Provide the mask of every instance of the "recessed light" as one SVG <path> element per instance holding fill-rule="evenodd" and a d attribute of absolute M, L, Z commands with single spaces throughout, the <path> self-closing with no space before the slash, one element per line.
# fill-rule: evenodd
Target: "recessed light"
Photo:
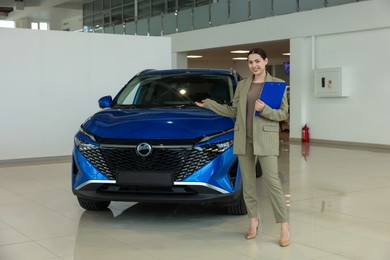
<path fill-rule="evenodd" d="M 187 55 L 187 58 L 201 58 L 204 56 L 198 55 Z"/>
<path fill-rule="evenodd" d="M 237 54 L 244 54 L 250 52 L 247 50 L 236 50 L 234 51 L 230 51 L 230 53 Z"/>
<path fill-rule="evenodd" d="M 234 60 L 247 60 L 247 57 L 233 57 L 235 58 L 231 58 Z"/>

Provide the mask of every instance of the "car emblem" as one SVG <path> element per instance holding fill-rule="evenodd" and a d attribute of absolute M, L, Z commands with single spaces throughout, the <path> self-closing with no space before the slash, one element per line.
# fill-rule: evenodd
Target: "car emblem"
<path fill-rule="evenodd" d="M 142 157 L 146 157 L 150 155 L 152 153 L 152 149 L 151 145 L 150 145 L 147 143 L 139 143 L 141 144 L 137 145 L 136 150 L 136 154 Z"/>

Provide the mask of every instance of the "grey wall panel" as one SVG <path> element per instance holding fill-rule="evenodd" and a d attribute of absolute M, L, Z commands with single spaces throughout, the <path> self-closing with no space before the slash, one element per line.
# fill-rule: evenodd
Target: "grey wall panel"
<path fill-rule="evenodd" d="M 176 33 L 176 27 L 177 29 L 176 21 L 176 17 L 175 13 L 169 13 L 163 15 L 163 35 L 167 35 Z"/>
<path fill-rule="evenodd" d="M 231 0 L 230 3 L 230 22 L 233 23 L 245 21 L 249 20 L 249 2 L 246 0 Z"/>
<path fill-rule="evenodd" d="M 274 6 L 274 14 L 276 15 L 280 15 L 292 13 L 296 12 L 298 7 L 297 5 L 297 1 L 295 0 L 273 0 Z"/>
<path fill-rule="evenodd" d="M 308 10 L 317 9 L 325 7 L 325 0 L 299 0 L 299 10 L 302 11 Z"/>
<path fill-rule="evenodd" d="M 158 15 L 160 16 L 155 16 L 150 18 L 149 23 L 150 28 L 150 32 L 149 32 L 151 36 L 161 36 L 162 34 L 162 16 Z"/>
<path fill-rule="evenodd" d="M 135 35 L 136 33 L 136 26 L 135 22 L 127 22 L 125 25 L 125 34 L 130 35 Z"/>
<path fill-rule="evenodd" d="M 188 31 L 192 30 L 192 24 L 193 22 L 192 17 L 193 19 L 192 10 L 193 10 L 191 7 L 190 9 L 180 10 L 178 13 L 178 32 L 181 32 Z"/>
<path fill-rule="evenodd" d="M 110 26 L 108 27 L 104 27 L 104 33 L 113 34 L 114 32 L 114 28 Z"/>
<path fill-rule="evenodd" d="M 205 6 L 201 6 L 194 9 L 194 29 L 200 29 L 209 27 L 209 6 L 207 5 Z"/>
<path fill-rule="evenodd" d="M 328 6 L 334 6 L 338 5 L 351 3 L 358 2 L 358 0 L 327 0 L 328 4 Z"/>
<path fill-rule="evenodd" d="M 227 24 L 229 23 L 228 10 L 228 0 L 221 0 L 216 3 L 213 3 L 211 6 L 211 26 L 215 26 Z"/>
<path fill-rule="evenodd" d="M 148 19 L 141 19 L 137 21 L 136 26 L 136 34 L 139 35 L 148 35 Z"/>
<path fill-rule="evenodd" d="M 114 33 L 117 34 L 124 34 L 124 29 L 123 24 L 118 24 L 114 26 Z"/>
<path fill-rule="evenodd" d="M 268 17 L 272 15 L 272 0 L 251 0 L 250 6 L 251 14 L 251 19 L 256 19 Z"/>

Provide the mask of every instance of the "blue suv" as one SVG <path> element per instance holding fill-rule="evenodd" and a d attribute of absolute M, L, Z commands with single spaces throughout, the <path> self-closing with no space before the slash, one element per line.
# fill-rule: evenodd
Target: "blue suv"
<path fill-rule="evenodd" d="M 209 97 L 223 104 L 231 104 L 237 83 L 241 78 L 235 71 L 208 69 L 174 69 L 170 70 L 146 70 L 133 77 L 114 98 L 106 96 L 99 99 L 99 105 L 102 110 L 93 115 L 84 122 L 75 136 L 72 158 L 72 190 L 82 208 L 89 210 L 105 210 L 112 201 L 152 202 L 157 203 L 213 203 L 225 206 L 229 214 L 238 215 L 247 214 L 242 195 L 242 182 L 238 162 L 232 148 L 234 119 L 220 116 L 209 110 L 198 107 L 193 103 Z"/>

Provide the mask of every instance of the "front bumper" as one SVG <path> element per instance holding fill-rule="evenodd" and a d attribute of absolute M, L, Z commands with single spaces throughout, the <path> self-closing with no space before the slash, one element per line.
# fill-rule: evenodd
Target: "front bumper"
<path fill-rule="evenodd" d="M 141 160 L 134 155 L 133 146 L 103 146 L 99 148 L 87 146 L 81 150 L 75 145 L 73 152 L 72 177 L 72 188 L 74 195 L 86 199 L 98 201 L 163 202 L 181 203 L 202 202 L 208 202 L 227 203 L 236 201 L 241 195 L 241 181 L 237 159 L 233 152 L 233 147 L 219 146 L 215 144 L 207 144 L 200 147 L 187 146 L 183 147 L 165 145 L 156 146 L 154 156 L 149 160 Z M 163 177 L 166 172 L 171 178 Z M 159 172 L 152 171 L 157 168 Z"/>
<path fill-rule="evenodd" d="M 234 192 L 228 192 L 212 185 L 204 183 L 179 182 L 175 182 L 173 186 L 169 187 L 122 186 L 116 185 L 115 181 L 91 181 L 80 187 L 72 190 L 75 196 L 87 199 L 99 201 L 120 201 L 143 202 L 168 203 L 198 203 L 202 202 L 225 203 L 229 203 L 239 199 L 242 191 L 239 189 Z"/>

